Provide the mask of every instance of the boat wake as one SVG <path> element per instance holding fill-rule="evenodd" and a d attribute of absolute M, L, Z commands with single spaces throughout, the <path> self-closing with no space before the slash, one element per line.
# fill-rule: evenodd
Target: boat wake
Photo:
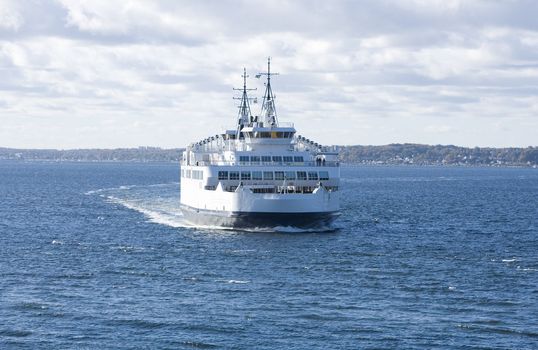
<path fill-rule="evenodd" d="M 109 202 L 121 205 L 127 208 L 141 213 L 148 218 L 148 221 L 154 223 L 161 224 L 173 227 L 186 227 L 187 223 L 184 221 L 180 211 L 174 212 L 167 210 L 163 210 L 160 208 L 155 208 L 152 204 L 148 203 L 141 202 L 135 202 L 119 198 L 115 196 L 110 195 L 105 198 Z"/>
<path fill-rule="evenodd" d="M 84 194 L 90 196 L 98 196 L 102 198 L 107 202 L 122 206 L 128 209 L 136 211 L 144 215 L 148 222 L 167 226 L 175 228 L 184 228 L 208 231 L 224 231 L 228 232 L 233 231 L 237 232 L 280 233 L 284 234 L 293 233 L 317 233 L 334 232 L 340 229 L 335 225 L 310 228 L 302 228 L 290 226 L 260 227 L 234 229 L 227 227 L 208 225 L 201 226 L 192 224 L 185 220 L 180 210 L 179 193 L 179 182 L 145 185 L 125 185 L 113 188 L 105 188 L 88 191 Z"/>

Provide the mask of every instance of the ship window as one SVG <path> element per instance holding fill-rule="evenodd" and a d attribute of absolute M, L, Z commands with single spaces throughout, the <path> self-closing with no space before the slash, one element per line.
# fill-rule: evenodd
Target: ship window
<path fill-rule="evenodd" d="M 280 163 L 282 163 L 282 157 L 280 156 L 273 156 L 272 158 L 273 162 Z"/>
<path fill-rule="evenodd" d="M 294 162 L 302 162 L 300 163 L 304 162 L 304 160 L 303 156 L 295 156 L 294 158 Z"/>
<path fill-rule="evenodd" d="M 185 177 L 185 173 L 184 169 L 181 169 L 181 176 L 182 178 Z"/>
<path fill-rule="evenodd" d="M 259 164 L 260 160 L 260 156 L 251 156 L 251 163 L 258 164 Z"/>
<path fill-rule="evenodd" d="M 275 171 L 275 180 L 284 180 L 284 172 L 282 171 Z"/>
<path fill-rule="evenodd" d="M 314 188 L 309 186 L 305 186 L 302 188 L 303 192 L 303 193 L 308 194 L 313 192 Z"/>
<path fill-rule="evenodd" d="M 186 170 L 186 176 L 187 178 L 191 178 L 191 170 L 187 169 L 189 170 Z"/>
<path fill-rule="evenodd" d="M 218 179 L 221 180 L 228 180 L 228 172 L 226 171 L 219 171 L 218 174 Z"/>
<path fill-rule="evenodd" d="M 264 180 L 273 180 L 273 172 L 269 171 L 265 171 L 264 170 L 263 175 Z"/>
<path fill-rule="evenodd" d="M 250 171 L 244 172 L 246 171 L 242 171 L 241 174 L 241 180 L 249 180 L 251 179 L 251 175 Z"/>
<path fill-rule="evenodd" d="M 248 156 L 240 156 L 239 159 L 241 165 L 243 165 L 248 164 L 249 160 L 250 157 Z"/>
<path fill-rule="evenodd" d="M 270 138 L 271 136 L 270 132 L 260 132 L 261 139 L 262 138 Z"/>
<path fill-rule="evenodd" d="M 315 172 L 309 171 L 308 174 L 308 179 L 311 180 L 318 180 L 318 176 L 317 172 Z"/>
<path fill-rule="evenodd" d="M 262 162 L 265 163 L 270 163 L 271 161 L 271 157 L 269 156 L 262 156 L 261 159 L 262 157 Z"/>
<path fill-rule="evenodd" d="M 229 175 L 230 175 L 230 180 L 239 180 L 239 172 L 235 171 L 231 171 Z"/>
<path fill-rule="evenodd" d="M 296 179 L 296 175 L 294 171 L 287 171 L 285 174 L 287 180 L 294 180 Z"/>
<path fill-rule="evenodd" d="M 262 172 L 260 171 L 253 171 L 252 174 L 252 180 L 262 180 Z"/>
<path fill-rule="evenodd" d="M 297 179 L 300 180 L 307 180 L 307 175 L 306 171 L 298 171 L 297 174 Z"/>
<path fill-rule="evenodd" d="M 293 162 L 293 157 L 289 156 L 284 156 L 283 159 L 284 163 L 289 163 Z"/>
<path fill-rule="evenodd" d="M 275 188 L 253 188 L 252 191 L 254 193 L 275 193 Z"/>
<path fill-rule="evenodd" d="M 320 177 L 320 180 L 329 180 L 329 175 L 327 171 L 320 171 L 319 173 Z"/>

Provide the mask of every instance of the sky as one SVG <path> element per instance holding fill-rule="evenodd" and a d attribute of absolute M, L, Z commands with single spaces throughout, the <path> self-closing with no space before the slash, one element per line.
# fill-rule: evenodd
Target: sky
<path fill-rule="evenodd" d="M 325 145 L 380 145 L 394 143 L 451 144 L 470 147 L 538 146 L 538 1 L 378 0 L 232 1 L 224 0 L 204 1 L 0 0 L 0 147 L 33 148 L 105 148 L 151 146 L 167 148 L 181 147 L 234 126 L 237 116 L 237 88 L 241 87 L 243 67 L 247 68 L 252 97 L 262 97 L 265 84 L 254 75 L 265 70 L 268 56 L 272 57 L 272 70 L 281 73 L 272 80 L 279 121 L 293 122 L 299 134 Z M 254 104 L 253 115 L 260 114 L 261 104 Z"/>

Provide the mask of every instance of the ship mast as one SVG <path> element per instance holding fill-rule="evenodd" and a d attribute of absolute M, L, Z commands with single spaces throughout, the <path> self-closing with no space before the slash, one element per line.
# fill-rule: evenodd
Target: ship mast
<path fill-rule="evenodd" d="M 262 75 L 267 75 L 267 80 L 265 92 L 263 99 L 261 115 L 263 116 L 264 120 L 264 125 L 273 126 L 278 126 L 278 122 L 277 117 L 274 100 L 274 97 L 271 86 L 271 76 L 280 74 L 278 73 L 271 73 L 270 68 L 270 62 L 272 58 L 268 57 L 268 65 L 267 72 L 259 73 L 255 76 L 258 78 Z"/>
<path fill-rule="evenodd" d="M 241 135 L 241 131 L 243 127 L 249 125 L 251 118 L 251 112 L 249 100 L 251 99 L 247 96 L 247 91 L 257 90 L 255 89 L 247 89 L 246 84 L 246 79 L 248 76 L 246 73 L 246 68 L 245 68 L 242 76 L 244 84 L 242 89 L 238 89 L 234 88 L 233 90 L 242 91 L 242 97 L 238 98 L 234 97 L 234 99 L 240 99 L 241 101 L 239 107 L 238 119 L 237 128 L 237 137 L 239 138 Z"/>

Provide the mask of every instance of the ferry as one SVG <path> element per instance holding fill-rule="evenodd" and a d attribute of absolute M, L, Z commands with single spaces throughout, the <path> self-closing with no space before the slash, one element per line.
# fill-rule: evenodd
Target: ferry
<path fill-rule="evenodd" d="M 265 89 L 260 115 L 252 115 L 250 106 L 257 101 L 248 97 L 248 92 L 256 89 L 247 89 L 247 72 L 243 70 L 243 89 L 234 89 L 242 92 L 236 124 L 234 128 L 188 145 L 181 156 L 180 207 L 186 221 L 196 226 L 207 226 L 229 228 L 259 228 L 285 226 L 304 228 L 328 227 L 338 217 L 340 208 L 340 167 L 337 147 L 327 147 L 297 134 L 293 124 L 278 121 L 274 97 L 270 78 L 279 73 L 271 73 L 271 61 L 269 57 L 266 72 L 258 73 L 255 78 L 266 77 Z"/>

